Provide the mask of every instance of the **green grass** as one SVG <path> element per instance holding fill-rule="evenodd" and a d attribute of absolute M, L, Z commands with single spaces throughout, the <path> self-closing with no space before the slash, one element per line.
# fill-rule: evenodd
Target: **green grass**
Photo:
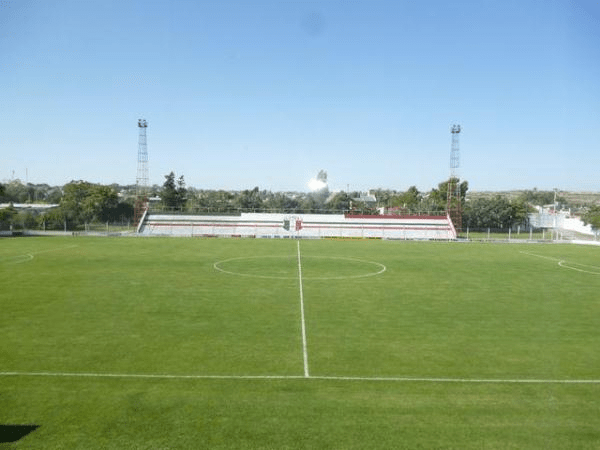
<path fill-rule="evenodd" d="M 497 380 L 600 380 L 600 248 L 568 245 L 510 245 L 372 241 L 300 241 L 309 377 L 304 379 L 297 241 L 281 240 L 84 238 L 22 238 L 0 240 L 0 373 L 0 424 L 38 424 L 40 428 L 12 446 L 18 448 L 597 448 L 600 444 L 600 384 L 512 383 Z M 26 375 L 41 372 L 55 374 L 171 375 L 180 378 L 162 378 Z M 558 266 L 560 259 L 579 271 Z M 183 378 L 189 375 L 227 378 Z M 233 378 L 252 376 L 281 378 Z"/>

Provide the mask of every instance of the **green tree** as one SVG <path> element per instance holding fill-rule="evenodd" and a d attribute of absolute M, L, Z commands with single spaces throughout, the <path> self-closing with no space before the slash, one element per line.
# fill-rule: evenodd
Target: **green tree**
<path fill-rule="evenodd" d="M 174 172 L 171 172 L 167 175 L 165 175 L 165 180 L 160 194 L 162 203 L 166 206 L 171 207 L 175 207 L 177 203 L 177 192 L 175 180 L 175 176 Z"/>
<path fill-rule="evenodd" d="M 178 178 L 177 185 L 177 191 L 179 206 L 182 209 L 185 204 L 187 200 L 187 189 L 183 174 Z"/>
<path fill-rule="evenodd" d="M 199 207 L 208 212 L 227 212 L 234 209 L 233 203 L 234 195 L 230 192 L 222 190 L 214 191 L 216 190 L 203 190 L 198 193 L 197 198 L 197 202 Z"/>
<path fill-rule="evenodd" d="M 165 206 L 178 210 L 182 210 L 186 202 L 187 196 L 187 192 L 183 174 L 176 182 L 174 172 L 171 172 L 167 175 L 165 175 L 165 180 L 160 194 L 162 202 Z"/>
<path fill-rule="evenodd" d="M 65 226 L 66 218 L 63 208 L 54 208 L 44 213 L 38 217 L 41 227 L 42 227 L 48 230 L 63 230 Z"/>
<path fill-rule="evenodd" d="M 392 201 L 392 206 L 404 208 L 408 211 L 413 212 L 419 209 L 423 196 L 415 186 L 411 186 L 407 191 L 393 197 L 391 201 Z"/>
<path fill-rule="evenodd" d="M 555 191 L 538 191 L 536 187 L 532 190 L 527 190 L 520 195 L 521 199 L 526 202 L 539 206 L 553 204 L 555 200 Z M 566 203 L 566 199 L 560 195 L 556 195 L 556 203 Z"/>
<path fill-rule="evenodd" d="M 342 191 L 335 194 L 332 199 L 328 203 L 329 209 L 337 212 L 342 211 L 349 211 L 351 207 L 352 198 L 345 192 Z"/>
<path fill-rule="evenodd" d="M 451 182 L 458 183 L 461 200 L 461 203 L 464 203 L 468 189 L 468 183 L 466 180 L 461 182 L 458 178 L 455 178 L 439 183 L 437 189 L 432 190 L 432 195 L 436 200 L 436 201 L 445 205 L 447 204 L 448 186 Z"/>
<path fill-rule="evenodd" d="M 16 179 L 8 183 L 5 187 L 5 196 L 8 201 L 16 203 L 25 203 L 30 202 L 34 198 L 35 190 L 33 186 L 29 184 L 25 185 L 20 180 Z"/>
<path fill-rule="evenodd" d="M 30 184 L 32 183 L 23 184 L 20 180 L 16 179 L 5 185 L 0 185 L 0 202 L 27 203 L 35 202 L 36 203 L 42 202 L 49 203 L 58 203 L 62 195 L 61 187 L 52 187 L 46 184 Z"/>
<path fill-rule="evenodd" d="M 300 205 L 301 212 L 308 213 L 317 213 L 319 209 L 321 209 L 322 204 L 319 204 L 313 195 L 307 195 L 301 200 Z"/>
<path fill-rule="evenodd" d="M 261 209 L 263 206 L 263 202 L 260 195 L 259 189 L 260 188 L 256 187 L 251 190 L 245 190 L 239 193 L 235 199 L 235 203 L 237 207 L 243 210 L 252 210 L 252 211 Z"/>
<path fill-rule="evenodd" d="M 44 197 L 46 202 L 52 204 L 59 204 L 62 197 L 62 189 L 59 187 L 50 187 L 45 193 L 45 197 Z"/>
<path fill-rule="evenodd" d="M 396 195 L 400 194 L 394 190 L 378 188 L 371 191 L 377 199 L 377 205 L 383 207 L 387 207 L 392 206 L 392 202 Z"/>
<path fill-rule="evenodd" d="M 37 228 L 38 224 L 37 219 L 36 221 L 36 216 L 33 212 L 29 211 L 19 211 L 13 219 L 13 229 L 15 226 L 19 229 L 33 229 Z"/>
<path fill-rule="evenodd" d="M 107 221 L 111 221 L 115 222 L 118 221 L 123 222 L 128 221 L 132 219 L 134 215 L 134 207 L 132 203 L 124 201 L 119 201 L 115 208 L 111 209 Z"/>
<path fill-rule="evenodd" d="M 82 208 L 83 206 L 84 217 L 87 222 L 105 222 L 112 219 L 113 211 L 117 208 L 118 202 L 118 195 L 110 186 L 92 185 L 87 196 L 83 201 Z"/>
<path fill-rule="evenodd" d="M 17 211 L 11 203 L 9 206 L 0 210 L 0 230 L 9 230 L 13 224 L 14 220 L 17 215 Z"/>
<path fill-rule="evenodd" d="M 60 203 L 60 207 L 64 217 L 70 226 L 77 226 L 87 223 L 100 221 L 105 222 L 114 218 L 114 211 L 117 210 L 119 203 L 117 192 L 111 187 L 94 184 L 83 181 L 74 181 L 64 186 L 64 193 Z"/>
<path fill-rule="evenodd" d="M 300 204 L 296 198 L 289 197 L 289 196 L 283 193 L 277 192 L 275 193 L 269 192 L 266 197 L 263 201 L 263 207 L 268 210 L 271 210 L 279 212 L 293 212 L 299 210 Z"/>
<path fill-rule="evenodd" d="M 427 198 L 424 206 L 431 211 L 443 211 L 447 209 L 447 204 L 448 186 L 451 180 L 449 180 L 439 183 L 437 189 L 432 189 L 432 190 Z M 461 200 L 461 204 L 465 206 L 466 195 L 468 188 L 468 183 L 466 180 L 458 184 L 459 188 Z M 455 179 L 455 182 L 459 182 L 459 179 Z"/>
<path fill-rule="evenodd" d="M 73 181 L 64 186 L 63 191 L 63 197 L 61 198 L 60 207 L 68 224 L 72 226 L 75 226 L 85 222 L 85 218 L 82 205 L 84 200 L 89 194 L 91 184 L 82 180 L 78 181 Z"/>
<path fill-rule="evenodd" d="M 589 208 L 581 217 L 584 223 L 591 225 L 594 230 L 600 230 L 600 205 L 596 205 Z"/>
<path fill-rule="evenodd" d="M 480 198 L 466 204 L 463 213 L 463 225 L 472 228 L 508 228 L 517 225 L 525 224 L 527 219 L 527 209 L 525 204 L 522 199 L 510 200 L 497 194 L 494 198 Z"/>

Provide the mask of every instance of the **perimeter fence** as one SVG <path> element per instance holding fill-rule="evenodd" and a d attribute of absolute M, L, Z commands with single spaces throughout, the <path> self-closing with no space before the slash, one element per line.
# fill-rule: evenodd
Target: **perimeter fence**
<path fill-rule="evenodd" d="M 471 228 L 467 227 L 458 233 L 458 238 L 463 240 L 489 242 L 523 241 L 536 242 L 545 242 L 568 241 L 578 240 L 587 241 L 596 241 L 600 240 L 600 236 L 597 234 L 593 235 L 585 234 L 570 230 L 559 228 L 543 228 L 527 227 L 505 228 Z"/>
<path fill-rule="evenodd" d="M 0 231 L 0 236 L 18 236 L 47 235 L 123 235 L 132 234 L 136 231 L 132 221 L 102 222 L 92 222 L 74 225 L 66 221 L 62 224 L 34 223 L 19 223 L 13 224 L 7 229 Z"/>
<path fill-rule="evenodd" d="M 523 226 L 511 228 L 477 228 L 465 227 L 458 234 L 458 239 L 476 242 L 536 242 L 579 241 L 591 241 L 600 242 L 600 230 L 592 235 L 560 228 L 540 228 Z M 17 224 L 9 228 L 0 229 L 0 236 L 62 235 L 73 236 L 87 235 L 92 236 L 124 236 L 137 234 L 132 220 L 123 220 L 114 222 L 95 222 L 85 223 L 75 226 L 69 223 L 51 226 L 45 223 Z M 238 216 L 246 212 L 274 212 L 274 210 L 245 209 L 222 211 L 215 211 L 211 208 L 200 211 L 168 211 L 161 207 L 160 211 L 164 213 L 183 216 L 192 215 L 221 215 Z M 356 211 L 329 211 L 330 214 L 354 214 Z M 319 210 L 311 210 L 310 213 L 323 213 Z M 434 213 L 427 213 L 431 215 L 437 215 Z M 282 213 L 281 209 L 276 211 Z"/>

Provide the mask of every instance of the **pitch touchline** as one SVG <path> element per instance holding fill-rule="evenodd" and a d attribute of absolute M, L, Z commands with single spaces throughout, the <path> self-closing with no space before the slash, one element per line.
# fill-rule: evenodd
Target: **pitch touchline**
<path fill-rule="evenodd" d="M 600 384 L 600 379 L 490 379 L 456 378 L 410 377 L 372 377 L 350 376 L 311 376 L 289 375 L 186 375 L 164 374 L 129 374 L 107 373 L 80 373 L 58 372 L 0 372 L 0 376 L 62 377 L 81 378 L 120 378 L 143 379 L 162 379 L 231 380 L 313 380 L 336 381 L 395 382 L 409 382 L 483 384 Z"/>
<path fill-rule="evenodd" d="M 298 239 L 297 244 L 298 272 L 299 284 L 300 301 L 301 317 L 301 327 L 302 337 L 303 355 L 304 377 L 309 377 L 309 375 L 307 345 L 306 331 L 304 309 L 303 293 L 302 270 L 301 261 L 300 246 L 300 242 Z"/>

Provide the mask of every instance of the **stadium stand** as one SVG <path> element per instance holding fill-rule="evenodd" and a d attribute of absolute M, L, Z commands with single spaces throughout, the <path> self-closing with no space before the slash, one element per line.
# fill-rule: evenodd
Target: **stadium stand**
<path fill-rule="evenodd" d="M 137 232 L 143 236 L 185 236 L 189 237 L 204 236 L 275 238 L 363 238 L 450 240 L 456 239 L 456 233 L 449 216 L 409 216 L 387 215 L 372 216 L 352 215 L 245 213 L 233 216 L 181 215 L 154 214 L 150 213 L 145 216 Z"/>

